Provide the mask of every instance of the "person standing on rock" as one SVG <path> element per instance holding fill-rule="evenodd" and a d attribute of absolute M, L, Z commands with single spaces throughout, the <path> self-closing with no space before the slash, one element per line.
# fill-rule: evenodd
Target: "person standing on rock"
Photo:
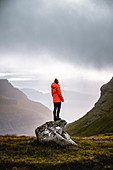
<path fill-rule="evenodd" d="M 56 77 L 54 81 L 51 85 L 51 93 L 53 98 L 54 108 L 53 112 L 54 120 L 55 121 L 60 120 L 59 115 L 61 107 L 61 102 L 64 102 L 64 99 L 61 93 L 60 85 L 58 84 L 59 82 L 57 78 Z"/>

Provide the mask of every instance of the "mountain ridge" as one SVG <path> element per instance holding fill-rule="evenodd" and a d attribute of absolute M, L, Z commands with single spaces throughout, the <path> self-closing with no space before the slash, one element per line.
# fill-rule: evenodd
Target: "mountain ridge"
<path fill-rule="evenodd" d="M 52 115 L 51 110 L 39 102 L 35 102 L 28 99 L 26 95 L 18 89 L 13 87 L 9 81 L 5 79 L 0 79 L 0 134 L 8 134 L 27 135 L 33 135 L 36 127 L 52 119 Z"/>

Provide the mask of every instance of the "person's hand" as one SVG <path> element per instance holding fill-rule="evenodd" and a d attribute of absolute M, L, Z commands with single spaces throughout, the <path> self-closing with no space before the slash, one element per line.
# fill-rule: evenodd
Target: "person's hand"
<path fill-rule="evenodd" d="M 62 99 L 62 102 L 64 102 L 64 99 Z"/>

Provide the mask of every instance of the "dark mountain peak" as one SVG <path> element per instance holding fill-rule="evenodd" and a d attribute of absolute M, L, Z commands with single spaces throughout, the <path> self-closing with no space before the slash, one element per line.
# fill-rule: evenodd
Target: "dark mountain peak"
<path fill-rule="evenodd" d="M 112 79 L 109 81 L 113 82 L 113 76 Z"/>
<path fill-rule="evenodd" d="M 111 95 L 109 94 L 113 93 L 113 76 L 112 78 L 108 83 L 104 84 L 101 88 L 101 96 L 106 95 Z"/>
<path fill-rule="evenodd" d="M 13 87 L 10 82 L 6 79 L 0 79 L 0 87 L 3 88 L 5 87 L 3 86 L 8 87 L 9 85 L 10 88 Z"/>
<path fill-rule="evenodd" d="M 21 100 L 19 99 L 24 100 L 22 99 L 26 100 L 25 99 L 27 100 L 27 96 L 22 92 L 16 88 L 14 88 L 10 82 L 6 79 L 0 79 L 0 95 L 5 96 L 9 98 L 11 98 L 17 100 Z"/>
<path fill-rule="evenodd" d="M 110 101 L 113 96 L 113 77 L 109 82 L 103 85 L 100 90 L 101 90 L 101 94 L 99 99 L 95 105 L 95 106 L 99 106 L 99 105 L 103 106 L 104 103 L 104 105 Z M 109 103 L 109 108 L 110 106 L 110 105 L 113 103 Z M 108 106 L 107 107 L 108 109 Z"/>
<path fill-rule="evenodd" d="M 8 84 L 8 80 L 6 79 L 0 79 L 0 82 L 4 83 L 3 82 L 5 83 L 6 81 Z"/>

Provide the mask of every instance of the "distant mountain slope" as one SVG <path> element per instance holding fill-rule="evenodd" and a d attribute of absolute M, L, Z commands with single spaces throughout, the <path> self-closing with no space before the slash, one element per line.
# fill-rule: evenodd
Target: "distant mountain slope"
<path fill-rule="evenodd" d="M 51 110 L 50 110 L 39 102 L 34 102 L 29 100 L 26 95 L 19 90 L 15 88 L 5 79 L 0 79 L 0 134 L 8 134 L 27 135 L 33 135 L 36 127 L 52 119 L 52 115 Z"/>
<path fill-rule="evenodd" d="M 104 133 L 113 132 L 113 77 L 109 82 L 101 87 L 101 95 L 99 99 L 95 105 L 96 106 L 83 117 L 77 121 L 74 122 L 70 124 L 68 124 L 67 128 L 67 132 L 68 132 L 73 136 L 87 136 L 96 135 L 102 133 Z"/>
<path fill-rule="evenodd" d="M 87 111 L 88 111 L 92 108 L 93 104 L 97 99 L 97 96 L 95 95 L 84 94 L 79 92 L 73 91 L 68 91 L 62 90 L 62 93 L 64 97 L 64 103 L 62 104 L 60 116 L 64 119 L 70 122 L 73 122 L 71 121 L 76 120 L 83 116 L 86 112 Z M 40 102 L 45 105 L 51 109 L 53 109 L 53 106 L 51 93 L 43 93 L 38 91 L 34 89 L 25 88 L 23 89 L 19 89 L 26 94 L 29 99 Z"/>
<path fill-rule="evenodd" d="M 27 95 L 27 97 L 31 100 L 40 102 L 50 108 L 52 108 L 52 97 L 50 93 L 43 93 L 38 91 L 38 90 L 26 88 L 22 88 L 24 89 L 20 89 L 23 93 Z"/>

